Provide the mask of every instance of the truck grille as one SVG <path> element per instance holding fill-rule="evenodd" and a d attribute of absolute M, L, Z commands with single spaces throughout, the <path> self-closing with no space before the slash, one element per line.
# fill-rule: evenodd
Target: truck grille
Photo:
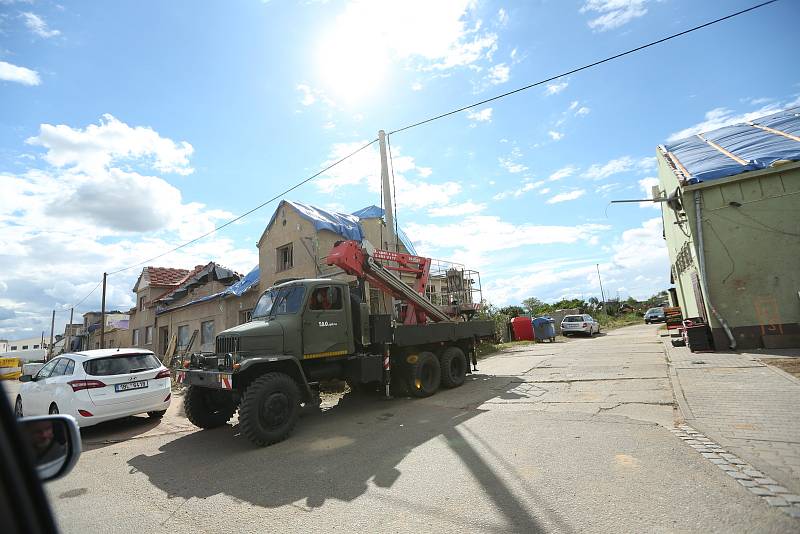
<path fill-rule="evenodd" d="M 239 351 L 239 337 L 218 337 L 216 340 L 216 353 L 235 353 Z"/>

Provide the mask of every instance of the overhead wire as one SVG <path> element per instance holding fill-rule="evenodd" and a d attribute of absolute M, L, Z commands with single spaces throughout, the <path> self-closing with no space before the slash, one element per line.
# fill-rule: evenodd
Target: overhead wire
<path fill-rule="evenodd" d="M 160 254 L 142 261 L 108 273 L 109 276 L 121 273 L 138 266 L 144 265 L 186 247 L 187 246 L 201 240 L 242 219 L 307 183 L 353 156 L 367 148 L 379 140 L 376 138 L 303 180 L 249 210 L 203 234 L 196 237 Z"/>
<path fill-rule="evenodd" d="M 390 135 L 405 131 L 476 107 L 544 84 L 569 75 L 577 73 L 654 46 L 704 28 L 777 2 L 779 0 L 769 0 L 764 2 L 696 26 L 688 29 L 625 51 L 605 58 L 564 72 L 507 92 L 437 115 L 416 122 L 396 129 L 389 132 Z"/>

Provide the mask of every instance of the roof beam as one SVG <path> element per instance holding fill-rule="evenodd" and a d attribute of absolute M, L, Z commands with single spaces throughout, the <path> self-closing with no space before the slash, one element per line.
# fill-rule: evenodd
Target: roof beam
<path fill-rule="evenodd" d="M 745 166 L 749 163 L 743 159 L 730 152 L 716 143 L 705 138 L 700 134 L 696 134 L 697 137 L 717 150 L 721 153 L 732 159 L 741 165 Z"/>
<path fill-rule="evenodd" d="M 768 127 L 753 123 L 752 122 L 747 123 L 751 126 L 773 134 L 781 136 L 795 141 L 800 142 L 800 137 L 795 135 Z"/>

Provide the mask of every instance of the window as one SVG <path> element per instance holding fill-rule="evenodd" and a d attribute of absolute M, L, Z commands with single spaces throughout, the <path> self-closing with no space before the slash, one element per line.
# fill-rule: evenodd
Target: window
<path fill-rule="evenodd" d="M 153 340 L 153 327 L 151 326 L 147 326 L 145 330 L 145 344 L 148 345 L 152 344 Z"/>
<path fill-rule="evenodd" d="M 253 310 L 245 310 L 239 312 L 239 324 L 243 324 L 251 321 L 252 319 L 252 314 Z"/>
<path fill-rule="evenodd" d="M 59 360 L 54 360 L 49 362 L 42 367 L 37 374 L 36 377 L 38 379 L 48 378 L 51 374 L 54 368 L 57 364 Z"/>
<path fill-rule="evenodd" d="M 40 345 L 35 345 L 34 344 L 33 349 L 39 349 L 40 347 Z"/>
<path fill-rule="evenodd" d="M 309 308 L 312 310 L 338 310 L 342 309 L 342 294 L 341 287 L 324 286 L 316 288 L 313 292 L 309 304 Z"/>
<path fill-rule="evenodd" d="M 26 350 L 30 347 L 27 345 L 23 345 L 22 348 L 22 350 Z"/>
<path fill-rule="evenodd" d="M 290 269 L 293 267 L 293 249 L 292 242 L 288 244 L 283 246 L 276 249 L 277 253 L 276 272 L 278 272 Z"/>
<path fill-rule="evenodd" d="M 177 343 L 179 347 L 184 348 L 188 347 L 189 339 L 189 325 L 178 326 L 178 338 Z"/>
<path fill-rule="evenodd" d="M 138 346 L 139 344 L 139 329 L 134 329 L 132 333 L 132 345 L 134 346 Z"/>
<path fill-rule="evenodd" d="M 65 371 L 68 364 L 68 360 L 64 358 L 59 358 L 58 362 L 50 376 L 53 377 L 65 375 Z"/>
<path fill-rule="evenodd" d="M 72 360 L 67 360 L 68 362 L 67 366 L 63 374 L 67 376 L 71 376 L 73 374 L 74 368 L 74 361 Z"/>
<path fill-rule="evenodd" d="M 97 376 L 104 376 L 136 373 L 150 370 L 158 368 L 161 364 L 153 354 L 149 353 L 147 354 L 125 354 L 102 358 L 95 359 L 84 362 L 84 369 L 88 375 Z"/>
<path fill-rule="evenodd" d="M 298 312 L 303 302 L 304 290 L 304 286 L 287 286 L 265 292 L 260 298 L 253 311 L 252 316 L 257 318 L 285 314 L 293 314 Z"/>
<path fill-rule="evenodd" d="M 14 351 L 17 350 L 17 346 L 12 346 L 11 345 L 10 350 Z"/>
<path fill-rule="evenodd" d="M 214 342 L 214 320 L 210 321 L 206 321 L 201 323 L 201 344 L 204 345 Z"/>
<path fill-rule="evenodd" d="M 145 307 L 145 297 L 140 297 L 139 300 L 139 309 L 140 311 L 144 311 Z"/>

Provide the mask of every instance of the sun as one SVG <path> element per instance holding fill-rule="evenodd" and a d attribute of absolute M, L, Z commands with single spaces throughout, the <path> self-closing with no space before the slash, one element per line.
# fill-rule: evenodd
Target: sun
<path fill-rule="evenodd" d="M 321 38 L 317 55 L 318 71 L 325 87 L 337 101 L 343 101 L 351 105 L 375 95 L 383 84 L 390 58 L 387 50 L 378 35 L 372 35 L 361 25 L 354 27 L 350 24 L 338 24 Z"/>

